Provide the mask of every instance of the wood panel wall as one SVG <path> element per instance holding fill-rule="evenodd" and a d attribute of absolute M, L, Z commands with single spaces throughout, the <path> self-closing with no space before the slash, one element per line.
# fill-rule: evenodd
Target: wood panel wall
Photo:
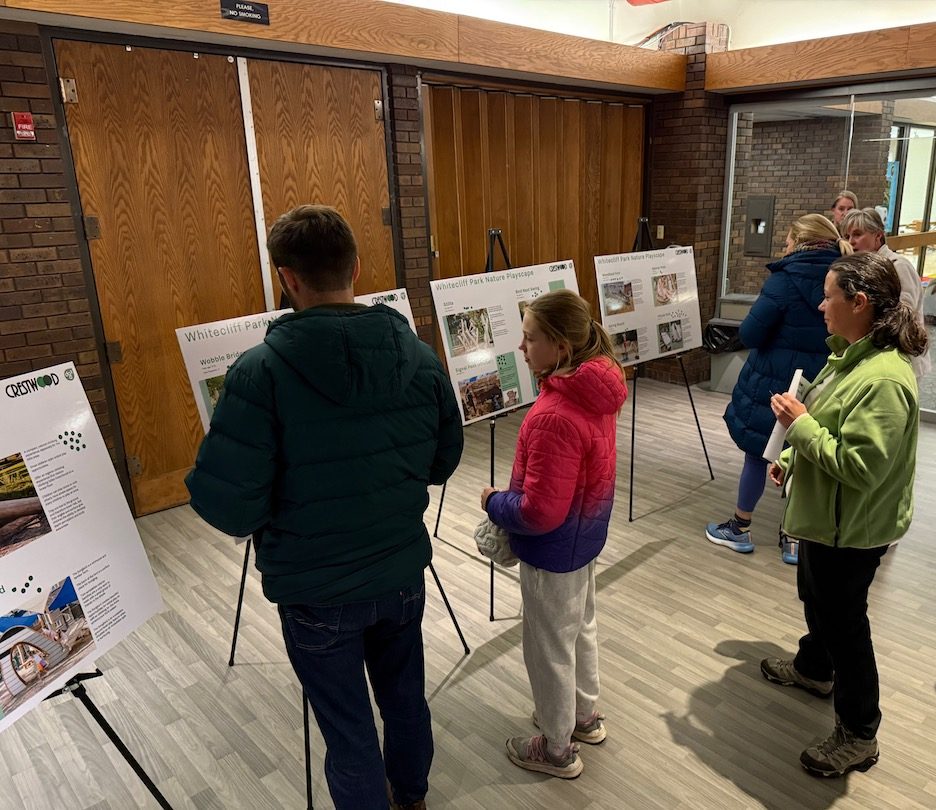
<path fill-rule="evenodd" d="M 432 276 L 440 279 L 484 271 L 488 228 L 501 227 L 513 267 L 570 258 L 574 259 L 581 294 L 597 306 L 593 256 L 630 250 L 641 208 L 644 137 L 644 108 L 638 105 L 435 85 L 426 87 L 425 123 L 430 196 L 430 222 L 436 254 Z M 498 253 L 496 267 L 504 267 Z"/>
<path fill-rule="evenodd" d="M 923 72 L 932 73 L 936 66 L 936 22 L 887 29 L 709 54 L 706 63 L 705 90 L 719 92 L 735 92 L 807 85 L 835 85 L 851 79 L 883 78 L 882 74 L 892 74 L 886 78 Z"/>
<path fill-rule="evenodd" d="M 397 288 L 391 227 L 383 224 L 381 210 L 390 206 L 384 122 L 375 116 L 374 101 L 382 99 L 380 73 L 372 71 L 250 59 L 248 65 L 265 219 L 268 231 L 279 215 L 303 203 L 333 205 L 348 221 L 356 237 L 362 272 L 354 291 L 361 294 Z M 274 285 L 278 299 L 278 281 L 274 273 Z"/>
<path fill-rule="evenodd" d="M 218 0 L 178 0 L 171 4 L 171 14 L 165 4 L 125 0 L 0 0 L 1 7 L 105 21 L 107 30 L 146 34 L 145 25 L 178 30 L 181 36 L 199 41 L 199 34 L 219 35 L 270 42 L 314 48 L 321 52 L 370 59 L 380 56 L 422 65 L 447 63 L 462 68 L 498 69 L 518 77 L 538 75 L 640 89 L 674 92 L 685 89 L 686 56 L 569 36 L 375 0 L 331 0 L 315 3 L 286 2 L 270 4 L 270 26 L 221 19 Z"/>
<path fill-rule="evenodd" d="M 131 478 L 136 514 L 144 514 L 184 502 L 189 498 L 183 482 L 203 433 L 175 333 L 176 328 L 263 310 L 263 302 L 236 66 L 221 56 L 194 56 L 190 53 L 57 40 L 56 55 L 61 75 L 77 79 L 79 102 L 66 105 L 68 130 L 84 216 L 98 217 L 101 237 L 88 241 L 106 340 L 121 345 L 122 359 L 112 358 L 111 367 L 127 455 L 140 463 Z"/>

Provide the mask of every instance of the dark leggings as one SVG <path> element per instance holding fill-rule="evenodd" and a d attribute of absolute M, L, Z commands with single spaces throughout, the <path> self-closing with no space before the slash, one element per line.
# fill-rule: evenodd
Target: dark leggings
<path fill-rule="evenodd" d="M 737 504 L 738 511 L 753 512 L 765 489 L 768 462 L 760 456 L 746 453 L 744 463 L 740 477 Z"/>

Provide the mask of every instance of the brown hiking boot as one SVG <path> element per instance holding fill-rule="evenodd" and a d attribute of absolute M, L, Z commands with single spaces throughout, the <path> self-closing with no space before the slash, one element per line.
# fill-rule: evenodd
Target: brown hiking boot
<path fill-rule="evenodd" d="M 770 682 L 784 686 L 796 686 L 820 698 L 827 698 L 833 693 L 833 681 L 819 681 L 808 678 L 800 674 L 796 669 L 792 660 L 788 660 L 776 658 L 768 658 L 761 661 L 760 668 L 763 675 Z"/>
<path fill-rule="evenodd" d="M 876 738 L 865 740 L 854 735 L 839 722 L 831 735 L 823 741 L 807 748 L 801 754 L 800 761 L 803 767 L 811 774 L 824 777 L 840 777 L 853 770 L 865 772 L 878 762 L 879 750 Z"/>

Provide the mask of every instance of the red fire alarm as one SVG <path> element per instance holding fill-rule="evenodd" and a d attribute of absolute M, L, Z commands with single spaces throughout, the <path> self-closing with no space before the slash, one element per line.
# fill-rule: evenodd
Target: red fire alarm
<path fill-rule="evenodd" d="M 35 126 L 32 113 L 28 112 L 11 112 L 15 138 L 17 140 L 22 140 L 35 141 L 36 137 Z"/>

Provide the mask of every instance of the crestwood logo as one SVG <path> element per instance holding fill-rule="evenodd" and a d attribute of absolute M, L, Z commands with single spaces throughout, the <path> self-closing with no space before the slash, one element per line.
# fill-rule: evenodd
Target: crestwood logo
<path fill-rule="evenodd" d="M 10 398 L 14 398 L 33 393 L 48 387 L 57 386 L 60 381 L 57 374 L 52 373 L 14 383 L 8 384 L 5 388 L 6 395 Z"/>

